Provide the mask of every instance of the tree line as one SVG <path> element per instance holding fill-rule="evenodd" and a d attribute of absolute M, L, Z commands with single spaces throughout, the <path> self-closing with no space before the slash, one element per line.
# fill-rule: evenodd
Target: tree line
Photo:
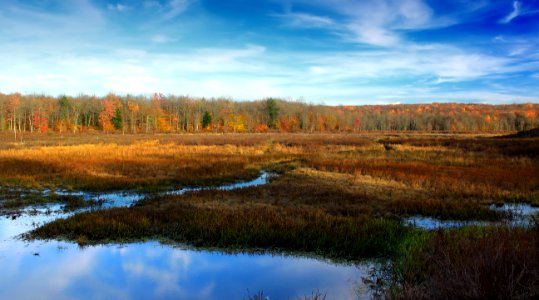
<path fill-rule="evenodd" d="M 420 131 L 465 132 L 518 131 L 534 128 L 539 125 L 539 104 L 521 104 L 499 105 L 447 103 L 383 105 L 336 106 L 318 105 L 272 98 L 243 102 L 225 98 L 212 99 L 156 94 L 149 96 L 121 96 L 113 94 L 101 97 L 83 95 L 75 97 L 65 96 L 54 97 L 43 95 L 0 94 L 0 131 L 11 131 L 16 135 L 21 132 L 44 133 L 52 131 L 57 132 L 78 132 L 97 131 L 131 133 L 162 133 L 175 132 L 179 133 L 218 132 L 346 132 L 369 131 Z"/>

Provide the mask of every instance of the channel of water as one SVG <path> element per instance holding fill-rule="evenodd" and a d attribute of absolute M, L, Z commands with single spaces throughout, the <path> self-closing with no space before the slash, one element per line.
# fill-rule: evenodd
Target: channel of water
<path fill-rule="evenodd" d="M 178 246 L 160 244 L 156 241 L 125 244 L 109 244 L 81 248 L 77 244 L 63 241 L 25 241 L 20 239 L 20 235 L 44 223 L 67 217 L 76 212 L 64 212 L 60 203 L 26 207 L 16 215 L 7 214 L 0 217 L 0 299 L 184 299 L 243 299 L 262 290 L 269 299 L 294 299 L 299 296 L 309 295 L 318 290 L 327 295 L 327 299 L 371 299 L 371 291 L 360 279 L 367 276 L 372 264 L 343 264 L 310 257 L 271 253 L 261 254 L 231 253 L 183 248 Z M 104 200 L 102 208 L 129 206 L 146 196 L 133 193 L 98 193 L 55 191 L 56 194 L 80 196 L 87 200 Z M 265 184 L 272 175 L 264 172 L 255 180 L 216 187 L 227 190 Z M 162 194 L 181 194 L 202 188 L 183 188 Z"/>

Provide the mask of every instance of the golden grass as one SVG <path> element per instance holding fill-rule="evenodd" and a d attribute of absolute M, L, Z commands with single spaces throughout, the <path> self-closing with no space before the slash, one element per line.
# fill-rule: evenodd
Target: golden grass
<path fill-rule="evenodd" d="M 212 184 L 255 176 L 257 171 L 264 168 L 288 171 L 296 168 L 291 184 L 300 184 L 304 180 L 326 181 L 359 195 L 386 203 L 396 203 L 425 201 L 425 203 L 476 202 L 482 205 L 492 202 L 521 201 L 539 204 L 539 159 L 534 151 L 539 143 L 532 139 L 493 139 L 482 136 L 414 134 L 254 134 L 150 135 L 40 135 L 26 136 L 23 143 L 4 143 L 0 149 L 0 179 L 3 185 L 18 185 L 36 187 L 56 186 L 92 189 L 112 189 L 169 187 L 174 185 Z"/>
<path fill-rule="evenodd" d="M 30 148 L 0 150 L 0 177 L 5 182 L 19 182 L 23 184 L 33 185 L 37 182 L 47 185 L 70 185 L 81 188 L 121 188 L 142 185 L 192 184 L 221 179 L 234 179 L 250 177 L 267 162 L 291 157 L 299 151 L 294 147 L 283 147 L 279 145 L 266 145 L 262 144 L 254 146 L 220 145 L 181 145 L 170 143 L 163 144 L 156 140 L 139 141 L 126 145 L 112 143 L 86 144 L 67 146 L 28 147 Z"/>

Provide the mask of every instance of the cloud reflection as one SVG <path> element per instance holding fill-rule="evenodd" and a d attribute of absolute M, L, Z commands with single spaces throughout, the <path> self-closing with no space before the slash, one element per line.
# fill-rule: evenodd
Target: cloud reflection
<path fill-rule="evenodd" d="M 3 270 L 0 281 L 0 298 L 7 299 L 84 299 L 88 298 L 127 299 L 145 299 L 149 298 L 168 299 L 241 299 L 247 296 L 248 289 L 252 293 L 262 290 L 273 299 L 283 299 L 310 294 L 317 289 L 327 293 L 329 299 L 344 299 L 351 298 L 353 284 L 366 274 L 366 266 L 360 267 L 334 264 L 310 258 L 275 255 L 226 254 L 217 252 L 187 250 L 162 245 L 156 242 L 139 243 L 120 246 L 116 245 L 98 246 L 81 249 L 75 245 L 61 242 L 33 243 L 25 244 L 21 241 L 13 240 L 1 243 L 5 246 L 0 260 Z M 17 250 L 6 252 L 6 248 Z M 39 257 L 32 254 L 39 253 Z"/>

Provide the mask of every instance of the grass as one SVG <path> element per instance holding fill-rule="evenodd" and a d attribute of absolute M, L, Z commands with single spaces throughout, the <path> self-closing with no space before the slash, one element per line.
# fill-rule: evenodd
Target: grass
<path fill-rule="evenodd" d="M 178 185 L 209 185 L 253 176 L 262 168 L 284 173 L 282 177 L 267 186 L 231 191 L 212 191 L 175 197 L 166 197 L 147 202 L 136 210 L 151 211 L 157 202 L 172 207 L 179 206 L 181 211 L 204 211 L 213 209 L 226 214 L 243 212 L 249 215 L 255 209 L 264 215 L 281 209 L 291 213 L 317 212 L 321 217 L 362 219 L 384 219 L 395 220 L 410 215 L 422 215 L 445 219 L 470 220 L 498 220 L 508 216 L 488 208 L 491 203 L 516 202 L 539 203 L 539 175 L 536 171 L 539 166 L 537 159 L 528 150 L 517 156 L 508 156 L 498 149 L 507 147 L 507 139 L 493 139 L 481 137 L 421 135 L 412 137 L 406 136 L 340 135 L 246 134 L 242 135 L 186 135 L 158 136 L 151 140 L 141 140 L 141 136 L 115 136 L 117 143 L 102 143 L 102 139 L 111 139 L 112 135 L 96 136 L 97 142 L 92 142 L 93 136 L 73 136 L 70 145 L 42 145 L 35 140 L 21 149 L 0 149 L 0 177 L 4 176 L 3 183 L 13 181 L 22 177 L 41 186 L 66 184 L 70 187 L 95 189 L 128 188 L 158 189 Z M 524 148 L 534 147 L 526 138 L 510 141 Z M 391 149 L 387 150 L 386 144 L 392 144 Z"/>
<path fill-rule="evenodd" d="M 2 198 L 0 201 L 0 213 L 7 212 L 11 214 L 16 213 L 21 209 L 29 205 L 39 205 L 49 203 L 60 203 L 64 204 L 63 209 L 66 211 L 73 211 L 81 208 L 90 207 L 95 207 L 101 205 L 102 201 L 91 199 L 86 201 L 82 196 L 66 195 L 59 195 L 52 193 L 45 195 L 37 191 L 31 192 L 25 192 L 18 190 L 8 190 L 2 192 Z"/>
<path fill-rule="evenodd" d="M 472 228 L 441 230 L 431 233 L 421 233 L 404 241 L 396 257 L 393 270 L 395 282 L 388 290 L 386 297 L 392 299 L 534 299 L 539 297 L 539 224 L 529 229 L 505 227 Z"/>
<path fill-rule="evenodd" d="M 198 247 L 212 247 L 243 250 L 260 249 L 280 251 L 284 250 L 311 253 L 328 257 L 352 260 L 368 257 L 389 255 L 402 235 L 408 231 L 398 221 L 381 219 L 333 216 L 323 212 L 314 210 L 269 207 L 228 209 L 224 208 L 202 208 L 187 204 L 178 203 L 174 205 L 164 205 L 160 207 L 139 206 L 132 208 L 122 208 L 78 214 L 67 219 L 61 219 L 38 228 L 31 232 L 31 237 L 48 238 L 64 237 L 70 240 L 84 239 L 89 243 L 99 243 L 111 241 L 136 241 L 142 238 L 157 239 L 189 244 Z"/>
<path fill-rule="evenodd" d="M 29 136 L 24 143 L 5 142 L 0 149 L 0 180 L 3 185 L 43 188 L 57 187 L 100 190 L 113 189 L 150 189 L 187 185 L 213 185 L 253 177 L 261 168 L 270 168 L 285 161 L 295 161 L 300 167 L 340 174 L 347 174 L 355 176 L 369 176 L 381 180 L 395 181 L 415 190 L 420 189 L 431 198 L 459 201 L 469 199 L 476 201 L 486 200 L 504 202 L 512 199 L 539 204 L 539 176 L 536 171 L 539 163 L 536 155 L 539 151 L 536 139 L 525 139 L 491 138 L 461 135 L 410 135 L 304 134 L 158 135 L 143 136 L 101 135 L 81 135 L 68 136 Z M 391 145 L 391 150 L 386 150 L 387 145 Z"/>
<path fill-rule="evenodd" d="M 69 188 L 98 190 L 117 189 L 149 188 L 157 186 L 188 185 L 210 185 L 254 176 L 265 160 L 278 159 L 270 154 L 264 156 L 264 149 L 257 147 L 238 148 L 237 146 L 183 146 L 171 144 L 160 144 L 154 140 L 127 145 L 107 144 L 68 146 L 56 146 L 0 151 L 0 179 L 5 183 L 30 187 L 56 187 L 61 186 Z M 283 152 L 277 154 L 287 157 Z"/>
<path fill-rule="evenodd" d="M 521 202 L 539 205 L 539 174 L 538 139 L 463 135 L 401 134 L 265 134 L 130 136 L 108 135 L 52 136 L 43 138 L 29 137 L 24 144 L 5 144 L 0 147 L 0 181 L 4 186 L 29 187 L 59 187 L 79 189 L 125 189 L 154 190 L 186 185 L 209 185 L 255 177 L 260 169 L 276 171 L 281 175 L 266 185 L 228 191 L 206 190 L 182 195 L 148 198 L 133 207 L 80 213 L 66 219 L 57 220 L 34 230 L 26 237 L 43 239 L 60 238 L 76 241 L 81 245 L 154 239 L 190 244 L 194 246 L 246 250 L 255 249 L 306 252 L 329 257 L 357 260 L 368 257 L 392 258 L 391 273 L 392 283 L 385 295 L 390 298 L 532 298 L 537 296 L 538 248 L 539 240 L 538 227 L 528 229 L 504 227 L 471 228 L 428 232 L 403 227 L 400 222 L 403 217 L 418 215 L 457 220 L 500 220 L 512 216 L 489 209 L 490 204 Z"/>

